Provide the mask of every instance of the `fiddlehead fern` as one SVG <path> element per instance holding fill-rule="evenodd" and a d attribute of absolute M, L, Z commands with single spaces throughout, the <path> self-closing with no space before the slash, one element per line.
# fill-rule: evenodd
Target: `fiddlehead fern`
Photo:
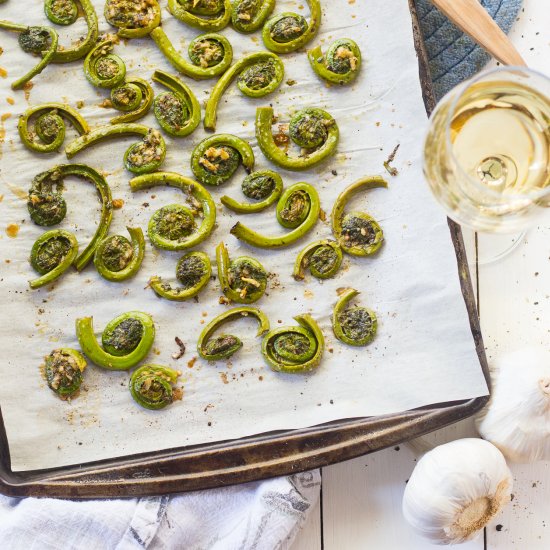
<path fill-rule="evenodd" d="M 264 26 L 262 34 L 264 45 L 271 51 L 278 53 L 287 53 L 295 51 L 304 46 L 315 37 L 318 32 L 320 27 L 322 14 L 319 0 L 307 0 L 310 10 L 310 18 L 309 23 L 303 16 L 290 12 L 285 12 L 274 16 L 268 20 Z"/>
<path fill-rule="evenodd" d="M 315 320 L 309 314 L 295 316 L 294 318 L 300 326 L 292 327 L 283 327 L 273 330 L 265 336 L 262 345 L 262 353 L 270 368 L 275 371 L 289 373 L 304 373 L 314 370 L 319 366 L 324 352 L 325 344 L 323 334 Z"/>
<path fill-rule="evenodd" d="M 154 94 L 153 90 L 147 81 L 140 78 L 134 77 L 111 89 L 110 99 L 113 107 L 118 110 L 124 113 L 112 119 L 110 124 L 118 124 L 132 122 L 137 120 L 145 116 L 152 106 Z"/>
<path fill-rule="evenodd" d="M 65 400 L 76 396 L 81 386 L 83 378 L 83 373 L 87 365 L 86 361 L 80 352 L 69 348 L 60 348 L 52 351 L 49 355 L 45 357 L 44 374 L 49 388 L 57 394 L 60 398 Z"/>
<path fill-rule="evenodd" d="M 185 255 L 178 261 L 176 269 L 176 277 L 181 286 L 172 287 L 170 283 L 163 282 L 161 278 L 157 276 L 152 277 L 149 282 L 149 285 L 158 296 L 173 301 L 184 301 L 197 296 L 210 280 L 211 274 L 211 264 L 210 260 L 206 254 L 202 252 L 190 252 Z"/>
<path fill-rule="evenodd" d="M 379 176 L 373 176 L 362 179 L 353 184 L 343 191 L 336 200 L 331 214 L 333 234 L 345 253 L 355 256 L 368 256 L 378 251 L 382 245 L 384 238 L 383 231 L 377 222 L 368 214 L 361 212 L 344 213 L 345 208 L 350 199 L 359 191 L 377 188 L 387 188 L 387 182 Z"/>
<path fill-rule="evenodd" d="M 205 129 L 215 131 L 216 127 L 218 105 L 224 93 L 230 85 L 234 78 L 238 77 L 237 86 L 244 95 L 254 98 L 261 98 L 275 91 L 283 81 L 284 75 L 284 66 L 280 58 L 275 54 L 267 52 L 258 52 L 246 56 L 230 67 L 218 81 L 211 93 L 206 106 L 204 125 Z"/>
<path fill-rule="evenodd" d="M 189 61 L 182 57 L 174 47 L 161 27 L 158 27 L 152 31 L 150 36 L 155 42 L 162 53 L 178 72 L 196 80 L 210 79 L 222 74 L 230 67 L 233 57 L 233 51 L 229 42 L 224 36 L 213 33 L 200 35 L 191 41 L 188 48 Z"/>
<path fill-rule="evenodd" d="M 72 0 L 45 0 L 44 5 L 45 16 L 53 23 L 58 25 L 67 26 L 72 24 L 78 19 L 78 6 L 76 1 Z"/>
<path fill-rule="evenodd" d="M 223 294 L 231 301 L 238 303 L 250 304 L 259 300 L 265 293 L 268 275 L 262 264 L 254 258 L 243 256 L 234 260 L 230 260 L 227 249 L 222 241 L 216 249 L 216 255 L 218 272 L 218 276 Z"/>
<path fill-rule="evenodd" d="M 143 232 L 140 227 L 136 228 L 127 227 L 131 242 L 126 237 L 119 235 L 113 235 L 102 240 L 98 245 L 95 251 L 94 258 L 94 264 L 99 274 L 105 279 L 112 282 L 119 282 L 124 281 L 136 275 L 140 268 L 144 257 L 145 249 L 145 242 Z"/>
<path fill-rule="evenodd" d="M 92 316 L 76 320 L 76 334 L 83 353 L 96 365 L 109 370 L 127 370 L 133 367 L 146 357 L 152 346 L 155 336 L 155 329 L 152 317 L 147 314 L 133 310 L 117 317 L 108 323 L 102 334 L 102 347 L 98 342 L 94 333 Z"/>
<path fill-rule="evenodd" d="M 157 120 L 162 129 L 171 136 L 178 137 L 184 137 L 192 134 L 199 124 L 201 119 L 201 112 L 200 105 L 192 90 L 180 80 L 170 74 L 157 70 L 153 75 L 153 80 L 161 84 L 170 90 L 157 95 L 154 100 L 154 113 Z"/>
<path fill-rule="evenodd" d="M 361 53 L 357 44 L 351 39 L 343 38 L 335 41 L 329 48 L 324 56 L 320 45 L 308 52 L 308 58 L 312 68 L 317 75 L 326 81 L 335 84 L 344 85 L 353 82 L 359 73 L 361 66 Z"/>
<path fill-rule="evenodd" d="M 141 1 L 129 0 L 107 0 L 104 9 L 104 15 L 106 20 L 113 26 L 119 29 L 117 34 L 121 37 L 126 38 L 139 38 L 149 35 L 154 28 L 158 27 L 161 21 L 161 10 L 157 0 L 145 0 Z"/>
<path fill-rule="evenodd" d="M 67 105 L 56 103 L 47 103 L 30 108 L 21 115 L 18 124 L 18 130 L 22 142 L 28 149 L 40 153 L 48 153 L 57 151 L 64 142 L 66 129 L 65 120 L 69 121 L 80 135 L 88 133 L 89 129 L 88 125 L 84 118 L 75 110 Z M 28 124 L 33 124 L 30 130 Z"/>
<path fill-rule="evenodd" d="M 360 293 L 353 289 L 347 289 L 341 296 L 336 305 L 333 312 L 332 325 L 334 333 L 338 340 L 349 345 L 360 347 L 365 346 L 373 340 L 377 331 L 377 318 L 375 313 L 371 310 L 361 306 L 348 307 L 350 301 Z"/>
<path fill-rule="evenodd" d="M 112 53 L 114 46 L 112 39 L 100 41 L 87 55 L 84 62 L 84 70 L 86 78 L 92 85 L 102 88 L 113 88 L 119 85 L 124 81 L 126 73 L 126 67 L 124 61 L 117 55 Z"/>
<path fill-rule="evenodd" d="M 294 171 L 306 170 L 317 165 L 335 153 L 339 138 L 339 130 L 336 122 L 330 114 L 320 109 L 314 108 L 307 108 L 297 112 L 292 118 L 288 127 L 288 135 L 282 134 L 284 139 L 280 140 L 286 145 L 286 150 L 281 149 L 275 141 L 272 131 L 273 111 L 271 107 L 257 108 L 256 121 L 256 135 L 259 146 L 266 157 L 280 167 Z M 301 154 L 297 156 L 288 155 L 288 146 L 290 139 L 301 148 Z"/>
<path fill-rule="evenodd" d="M 278 248 L 285 247 L 297 241 L 310 231 L 319 219 L 320 209 L 320 202 L 317 190 L 307 183 L 297 183 L 286 190 L 278 201 L 277 208 L 277 219 L 282 226 L 293 229 L 285 235 L 272 237 L 264 236 L 250 229 L 239 222 L 233 226 L 230 232 L 239 239 L 253 246 L 261 248 Z"/>
<path fill-rule="evenodd" d="M 168 0 L 168 8 L 171 14 L 178 19 L 188 25 L 206 31 L 217 31 L 221 30 L 227 26 L 231 19 L 231 4 L 230 0 Z"/>
<path fill-rule="evenodd" d="M 262 170 L 248 175 L 243 181 L 241 186 L 243 194 L 248 198 L 258 202 L 252 203 L 239 202 L 227 196 L 222 196 L 220 200 L 223 205 L 235 212 L 244 214 L 261 212 L 273 204 L 278 201 L 283 192 L 283 181 L 280 175 L 273 171 L 269 170 Z"/>
<path fill-rule="evenodd" d="M 204 241 L 210 235 L 214 228 L 216 219 L 216 206 L 209 192 L 195 181 L 175 173 L 159 172 L 154 174 L 133 178 L 130 182 L 131 190 L 135 192 L 157 186 L 170 186 L 183 190 L 190 208 L 180 204 L 174 204 L 166 206 L 156 211 L 149 222 L 148 231 L 149 237 L 153 245 L 162 249 L 176 251 L 187 249 L 197 245 Z M 195 217 L 202 215 L 202 221 L 197 228 Z"/>
<path fill-rule="evenodd" d="M 218 186 L 229 180 L 237 170 L 241 162 L 248 174 L 253 170 L 255 162 L 254 154 L 250 145 L 240 138 L 229 134 L 218 134 L 205 139 L 197 145 L 193 151 L 191 159 L 191 168 L 198 181 L 207 185 Z"/>
<path fill-rule="evenodd" d="M 328 240 L 321 240 L 312 243 L 305 247 L 299 254 L 295 263 L 293 274 L 294 279 L 302 281 L 305 277 L 305 270 L 308 269 L 313 276 L 319 279 L 327 279 L 335 276 L 342 264 L 343 256 L 341 248 L 337 242 Z"/>
<path fill-rule="evenodd" d="M 181 389 L 173 387 L 182 373 L 173 369 L 154 364 L 148 364 L 142 366 L 134 371 L 131 376 L 129 384 L 130 393 L 135 401 L 141 406 L 147 409 L 154 410 L 159 410 L 182 398 L 183 393 Z"/>
<path fill-rule="evenodd" d="M 271 14 L 275 6 L 275 0 L 233 0 L 232 5 L 232 24 L 234 29 L 242 33 L 252 33 L 261 28 L 267 19 Z"/>
<path fill-rule="evenodd" d="M 263 335 L 270 330 L 269 320 L 260 310 L 252 307 L 241 306 L 230 310 L 221 314 L 206 326 L 199 338 L 197 348 L 199 355 L 204 359 L 210 361 L 215 361 L 228 359 L 236 353 L 242 346 L 242 342 L 238 337 L 227 334 L 223 334 L 211 340 L 211 338 L 218 328 L 224 324 L 233 320 L 242 318 L 253 317 L 257 319 L 259 326 L 257 334 L 258 337 Z"/>

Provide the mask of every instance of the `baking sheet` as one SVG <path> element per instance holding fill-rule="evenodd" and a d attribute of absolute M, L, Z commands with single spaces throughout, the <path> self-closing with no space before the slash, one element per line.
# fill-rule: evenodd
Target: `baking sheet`
<path fill-rule="evenodd" d="M 220 289 L 214 282 L 200 296 L 200 302 L 178 304 L 160 300 L 145 286 L 152 273 L 172 279 L 179 254 L 157 251 L 148 244 L 144 265 L 135 280 L 117 285 L 101 280 L 92 265 L 82 274 L 70 273 L 51 289 L 29 292 L 26 281 L 33 276 L 27 260 L 32 243 L 44 231 L 30 222 L 21 190 L 26 191 L 34 174 L 66 161 L 64 155 L 34 155 L 21 147 L 16 129 L 16 117 L 30 105 L 56 100 L 74 105 L 83 100 L 82 114 L 92 126 L 108 122 L 114 113 L 98 106 L 108 94 L 87 84 L 80 63 L 50 67 L 37 78 L 27 102 L 23 92 L 12 92 L 7 85 L 35 61 L 19 51 L 15 36 L 2 34 L 0 65 L 9 72 L 0 89 L 1 112 L 13 115 L 3 122 L 6 130 L 0 165 L 2 223 L 18 223 L 22 229 L 14 240 L 2 232 L 0 242 L 3 358 L 0 397 L 14 470 L 45 468 L 167 448 L 236 438 L 277 429 L 299 428 L 342 418 L 386 414 L 430 404 L 486 395 L 487 389 L 475 350 L 459 285 L 456 261 L 445 217 L 428 192 L 421 173 L 420 155 L 425 118 L 407 1 L 323 2 L 325 19 L 318 40 L 326 44 L 345 35 L 358 41 L 366 61 L 360 79 L 350 88 L 327 88 L 313 76 L 303 52 L 283 57 L 287 74 L 280 92 L 262 100 L 244 99 L 232 86 L 219 110 L 218 132 L 230 132 L 251 141 L 259 169 L 271 167 L 255 144 L 254 107 L 271 103 L 285 119 L 294 108 L 313 105 L 328 109 L 338 121 L 342 135 L 338 155 L 320 168 L 303 174 L 281 172 L 286 185 L 305 180 L 319 188 L 323 209 L 329 213 L 335 198 L 346 186 L 365 175 L 384 172 L 382 164 L 398 142 L 400 147 L 394 164 L 401 174 L 390 180 L 390 189 L 370 191 L 349 205 L 372 213 L 385 229 L 386 244 L 376 258 L 347 259 L 339 276 L 323 283 L 309 277 L 301 284 L 290 277 L 296 253 L 308 242 L 331 235 L 329 224 L 320 222 L 307 238 L 285 251 L 259 251 L 240 244 L 228 233 L 237 218 L 267 234 L 281 232 L 272 210 L 258 216 L 236 216 L 219 207 L 218 227 L 210 239 L 200 247 L 214 260 L 215 245 L 224 239 L 232 257 L 245 254 L 256 256 L 272 274 L 268 295 L 258 303 L 275 326 L 293 324 L 292 316 L 309 311 L 321 325 L 329 348 L 318 371 L 305 377 L 273 373 L 263 364 L 252 321 L 240 321 L 231 327 L 246 345 L 231 361 L 209 364 L 199 359 L 194 363 L 196 341 L 203 325 L 227 308 L 219 304 Z M 56 399 L 39 375 L 42 357 L 58 346 L 78 347 L 73 324 L 78 316 L 93 315 L 98 332 L 115 316 L 135 308 L 153 314 L 158 334 L 149 359 L 183 371 L 184 399 L 161 412 L 144 411 L 134 404 L 127 389 L 128 374 L 107 372 L 90 365 L 85 374 L 85 391 L 69 404 Z M 157 189 L 132 195 L 128 188 L 129 175 L 122 167 L 122 157 L 132 138 L 102 144 L 72 159 L 105 171 L 114 196 L 125 201 L 123 209 L 115 212 L 111 231 L 125 235 L 125 225 L 146 225 L 154 210 L 182 198 L 176 190 Z M 338 289 L 349 285 L 361 291 L 360 301 L 378 312 L 379 335 L 368 348 L 357 350 L 343 346 L 332 336 L 330 317 Z M 99 210 L 92 186 L 67 179 L 68 215 L 62 226 L 74 231 L 82 244 L 91 236 Z M 174 72 L 148 38 L 118 45 L 115 51 L 127 62 L 128 74 L 149 77 L 155 67 Z M 201 129 L 185 140 L 167 140 L 168 154 L 163 168 L 190 176 L 189 152 L 205 135 Z M 163 11 L 165 31 L 182 50 L 195 33 Z M 229 29 L 223 31 L 234 46 L 235 57 L 261 49 L 259 35 L 241 36 Z M 43 23 L 42 1 L 27 1 L 26 23 Z M 211 190 L 217 200 L 223 193 L 238 197 L 242 172 L 222 188 Z M 12 1 L 1 8 L 0 17 L 18 22 L 21 10 Z M 189 82 L 199 98 L 205 99 L 214 82 Z M 308 11 L 298 2 L 279 0 L 276 11 Z M 184 358 L 172 360 L 177 335 L 187 344 Z M 103 2 L 95 2 L 102 30 L 110 30 L 101 14 Z M 61 44 L 79 28 L 60 29 Z M 156 125 L 151 113 L 143 123 Z M 12 107 L 5 98 L 16 99 Z"/>

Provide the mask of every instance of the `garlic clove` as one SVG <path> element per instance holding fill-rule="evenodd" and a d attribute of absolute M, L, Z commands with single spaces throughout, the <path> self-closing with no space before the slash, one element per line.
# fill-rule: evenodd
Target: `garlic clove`
<path fill-rule="evenodd" d="M 435 448 L 420 459 L 408 482 L 403 499 L 403 513 L 408 523 L 421 535 L 438 544 L 452 544 L 464 542 L 475 537 L 485 526 L 511 499 L 512 475 L 501 452 L 493 445 L 480 439 L 468 438 L 451 442 Z"/>
<path fill-rule="evenodd" d="M 550 459 L 550 351 L 540 347 L 522 349 L 500 357 L 492 367 L 493 390 L 491 400 L 476 419 L 477 428 L 481 436 L 498 447 L 506 458 L 514 462 L 531 462 Z"/>

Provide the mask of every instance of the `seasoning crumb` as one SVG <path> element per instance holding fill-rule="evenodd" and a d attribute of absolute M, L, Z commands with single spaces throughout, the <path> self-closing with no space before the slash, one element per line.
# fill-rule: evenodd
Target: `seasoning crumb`
<path fill-rule="evenodd" d="M 502 532 L 503 526 L 502 524 L 501 524 L 497 524 L 496 527 L 496 531 L 500 532 L 501 530 Z"/>
<path fill-rule="evenodd" d="M 391 166 L 391 164 L 394 160 L 398 150 L 400 148 L 400 144 L 397 144 L 396 146 L 390 154 L 387 160 L 383 163 L 384 167 L 389 174 L 393 177 L 397 176 L 399 174 L 398 170 L 394 167 Z"/>
<path fill-rule="evenodd" d="M 331 172 L 333 176 L 337 176 L 338 175 L 337 170 L 333 169 Z"/>
<path fill-rule="evenodd" d="M 263 379 L 264 379 L 262 375 L 261 375 L 259 376 L 258 377 L 259 381 L 263 381 Z"/>
<path fill-rule="evenodd" d="M 195 356 L 187 363 L 187 367 L 191 369 L 192 368 L 193 368 L 197 360 L 197 356 Z"/>
<path fill-rule="evenodd" d="M 18 224 L 14 223 L 11 223 L 7 225 L 6 229 L 6 233 L 8 237 L 12 238 L 16 238 L 19 232 L 20 228 Z"/>
<path fill-rule="evenodd" d="M 292 79 L 288 79 L 286 82 L 287 85 L 289 86 L 293 86 L 297 83 L 296 80 Z"/>
<path fill-rule="evenodd" d="M 116 209 L 120 209 L 122 208 L 124 204 L 124 200 L 122 199 L 113 199 L 112 202 L 113 208 Z"/>
<path fill-rule="evenodd" d="M 179 348 L 179 351 L 172 354 L 172 359 L 176 360 L 180 359 L 185 354 L 186 348 L 186 347 L 182 340 L 177 336 L 176 335 L 175 340 L 175 341 Z"/>

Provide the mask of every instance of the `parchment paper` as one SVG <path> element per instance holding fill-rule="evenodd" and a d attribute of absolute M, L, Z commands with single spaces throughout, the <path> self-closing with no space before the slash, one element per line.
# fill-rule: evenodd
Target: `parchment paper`
<path fill-rule="evenodd" d="M 458 278 L 456 261 L 444 214 L 431 197 L 421 174 L 421 146 L 426 123 L 407 1 L 368 0 L 323 2 L 325 18 L 318 41 L 326 45 L 340 36 L 356 39 L 366 59 L 360 79 L 350 88 L 328 88 L 311 72 L 304 51 L 283 57 L 287 73 L 280 92 L 256 101 L 242 97 L 233 85 L 220 105 L 218 132 L 230 132 L 249 140 L 257 156 L 257 169 L 272 167 L 257 147 L 254 135 L 255 107 L 272 103 L 284 121 L 292 110 L 310 105 L 325 108 L 334 115 L 343 134 L 337 155 L 319 169 L 302 174 L 282 172 L 286 185 L 305 180 L 317 186 L 328 214 L 338 193 L 362 176 L 383 172 L 383 162 L 397 144 L 401 145 L 394 164 L 401 174 L 390 179 L 390 189 L 370 191 L 349 205 L 371 213 L 383 226 L 387 242 L 377 256 L 364 259 L 345 258 L 344 268 L 335 279 L 321 283 L 310 277 L 300 284 L 290 278 L 297 251 L 313 240 L 331 236 L 329 224 L 321 222 L 304 240 L 283 251 L 258 251 L 239 244 L 228 232 L 238 218 L 267 234 L 281 232 L 272 209 L 258 216 L 238 216 L 219 206 L 217 230 L 201 248 L 215 261 L 214 247 L 224 239 L 233 258 L 245 254 L 256 256 L 273 275 L 268 293 L 259 303 L 275 327 L 294 323 L 292 316 L 309 311 L 321 325 L 329 348 L 318 371 L 306 376 L 277 375 L 264 365 L 252 321 L 241 321 L 228 328 L 244 338 L 245 346 L 231 361 L 209 364 L 199 360 L 187 366 L 196 355 L 196 340 L 204 324 L 227 308 L 217 302 L 221 292 L 215 281 L 200 296 L 200 301 L 178 304 L 158 299 L 146 285 L 150 276 L 157 273 L 173 281 L 178 254 L 157 251 L 148 242 L 145 262 L 136 279 L 118 285 L 101 280 L 92 264 L 81 274 L 71 271 L 52 287 L 30 292 L 26 281 L 35 276 L 27 261 L 33 241 L 45 230 L 31 223 L 23 197 L 34 175 L 66 161 L 64 154 L 36 155 L 22 148 L 16 129 L 17 116 L 29 106 L 57 99 L 73 106 L 83 100 L 82 115 L 93 125 L 105 124 L 116 112 L 98 106 L 108 94 L 87 84 L 81 63 L 48 67 L 35 81 L 27 102 L 23 92 L 12 92 L 8 85 L 36 61 L 18 49 L 15 35 L 2 32 L 0 64 L 9 74 L 1 83 L 0 111 L 13 115 L 4 122 L 6 132 L 0 165 L 3 200 L 0 204 L 2 227 L 0 242 L 2 313 L 0 398 L 14 470 L 45 468 L 167 448 L 236 438 L 272 430 L 310 426 L 337 419 L 391 413 L 434 403 L 486 395 L 487 389 L 474 348 Z M 70 403 L 59 400 L 47 387 L 38 370 L 44 356 L 57 346 L 78 347 L 74 329 L 75 318 L 92 314 L 98 333 L 115 315 L 136 309 L 153 314 L 158 334 L 149 360 L 183 370 L 184 399 L 161 412 L 144 411 L 133 402 L 127 388 L 129 374 L 108 372 L 89 364 L 82 394 Z M 111 233 L 126 234 L 125 225 L 145 226 L 156 208 L 182 199 L 177 191 L 161 188 L 132 195 L 127 184 L 130 175 L 121 167 L 124 150 L 137 139 L 128 138 L 99 145 L 72 159 L 104 171 L 115 198 L 123 198 L 125 207 L 115 212 Z M 376 310 L 379 318 L 379 335 L 369 347 L 357 350 L 340 344 L 331 333 L 330 316 L 339 288 L 351 286 L 361 291 L 359 302 Z M 66 191 L 68 215 L 61 227 L 75 231 L 81 244 L 87 243 L 98 220 L 99 204 L 92 186 L 69 178 Z M 127 61 L 128 73 L 149 79 L 155 67 L 175 72 L 148 38 L 117 45 L 115 52 Z M 205 135 L 202 128 L 184 140 L 167 139 L 168 153 L 164 168 L 190 176 L 190 151 Z M 40 0 L 3 4 L 0 16 L 6 20 L 45 23 Z M 182 50 L 196 32 L 169 16 L 163 1 L 164 29 Z M 235 58 L 262 48 L 260 35 L 242 36 L 229 29 L 223 31 L 235 48 Z M 245 174 L 241 171 L 231 182 L 211 192 L 216 200 L 224 193 L 240 198 L 240 183 Z M 201 100 L 205 99 L 214 82 L 187 81 Z M 308 11 L 304 2 L 277 1 L 277 11 Z M 62 44 L 83 31 L 83 20 L 75 27 L 59 28 Z M 183 359 L 173 361 L 175 335 L 184 341 L 188 349 Z M 9 238 L 4 229 L 10 222 L 21 225 L 17 238 Z M 103 32 L 110 29 L 103 17 L 103 1 L 95 1 Z M 77 135 L 69 126 L 66 144 Z M 142 122 L 156 126 L 152 113 Z"/>

